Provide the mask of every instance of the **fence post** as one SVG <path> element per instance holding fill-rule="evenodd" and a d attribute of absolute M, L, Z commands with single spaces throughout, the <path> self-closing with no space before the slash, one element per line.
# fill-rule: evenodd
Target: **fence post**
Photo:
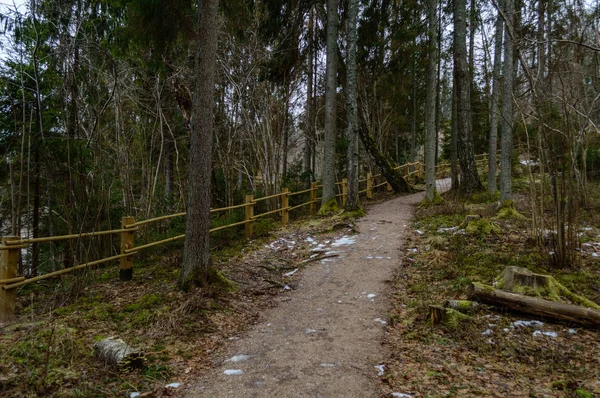
<path fill-rule="evenodd" d="M 370 171 L 367 175 L 367 199 L 372 199 L 373 195 L 373 175 Z"/>
<path fill-rule="evenodd" d="M 282 225 L 287 225 L 289 222 L 289 213 L 288 209 L 289 205 L 289 195 L 288 197 L 289 190 L 288 188 L 284 188 L 282 189 L 281 202 L 281 219 Z"/>
<path fill-rule="evenodd" d="M 348 188 L 348 182 L 347 178 L 343 178 L 342 181 L 342 206 L 345 207 L 347 202 Z"/>
<path fill-rule="evenodd" d="M 311 183 L 310 200 L 310 212 L 311 216 L 316 216 L 317 212 L 316 206 L 317 190 L 316 185 L 318 185 L 314 182 Z"/>
<path fill-rule="evenodd" d="M 133 272 L 133 254 L 125 257 L 120 258 L 120 281 L 128 281 L 132 280 Z M 134 247 L 134 230 L 130 231 L 126 231 L 121 233 L 121 254 L 126 254 L 126 250 L 133 249 Z M 122 219 L 122 229 L 126 229 L 130 228 L 130 225 L 135 223 L 134 217 L 130 216 L 123 216 Z"/>
<path fill-rule="evenodd" d="M 246 220 L 245 227 L 245 233 L 247 239 L 251 239 L 253 234 L 253 222 L 252 218 L 254 215 L 254 199 L 253 195 L 245 195 L 245 222 Z"/>
<path fill-rule="evenodd" d="M 16 289 L 5 290 L 1 288 L 3 284 L 11 283 L 11 279 L 17 278 L 19 258 L 21 247 L 20 245 L 14 245 L 14 248 L 10 247 L 7 247 L 9 242 L 20 240 L 20 237 L 12 236 L 2 237 L 1 241 L 2 245 L 0 269 L 0 323 L 12 322 L 15 318 L 14 312 L 16 300 Z"/>

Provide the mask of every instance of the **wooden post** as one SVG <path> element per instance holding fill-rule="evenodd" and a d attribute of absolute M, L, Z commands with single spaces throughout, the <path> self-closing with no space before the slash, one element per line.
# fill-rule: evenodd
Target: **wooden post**
<path fill-rule="evenodd" d="M 3 284 L 10 283 L 10 280 L 17 277 L 19 259 L 21 247 L 20 245 L 14 245 L 15 247 L 8 248 L 8 243 L 12 241 L 18 241 L 21 237 L 11 236 L 2 237 L 1 243 L 3 247 L 1 251 L 0 276 L 0 323 L 7 323 L 15 320 L 15 314 L 14 314 L 16 299 L 16 289 L 5 290 L 1 288 Z"/>
<path fill-rule="evenodd" d="M 245 222 L 246 220 L 245 227 L 245 233 L 247 239 L 251 239 L 253 234 L 253 222 L 252 218 L 254 215 L 254 208 L 253 195 L 245 195 Z"/>
<path fill-rule="evenodd" d="M 311 185 L 310 198 L 310 212 L 311 216 L 316 216 L 317 212 L 317 202 L 316 204 L 317 192 L 316 183 L 312 181 Z"/>
<path fill-rule="evenodd" d="M 347 202 L 348 188 L 348 182 L 347 178 L 343 178 L 342 181 L 342 206 L 345 207 Z"/>
<path fill-rule="evenodd" d="M 120 258 L 120 281 L 128 281 L 132 280 L 133 272 L 133 254 L 125 257 Z M 126 250 L 134 248 L 134 231 L 121 232 L 121 254 L 126 254 Z M 134 217 L 130 216 L 123 216 L 122 219 L 122 228 L 127 229 L 131 224 L 135 223 Z"/>
<path fill-rule="evenodd" d="M 289 222 L 289 213 L 288 209 L 289 205 L 289 195 L 288 197 L 289 190 L 288 188 L 284 188 L 282 189 L 281 202 L 281 219 L 282 225 L 287 225 Z"/>
<path fill-rule="evenodd" d="M 386 188 L 387 186 L 387 192 L 392 192 L 393 188 L 392 189 L 391 183 L 390 185 L 388 181 Z"/>
<path fill-rule="evenodd" d="M 373 175 L 370 171 L 367 175 L 367 199 L 372 199 L 373 195 Z"/>

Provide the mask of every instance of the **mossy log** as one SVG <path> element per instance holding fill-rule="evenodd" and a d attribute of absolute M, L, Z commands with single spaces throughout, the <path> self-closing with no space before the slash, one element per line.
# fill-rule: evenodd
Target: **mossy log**
<path fill-rule="evenodd" d="M 471 317 L 451 308 L 443 308 L 445 307 L 431 305 L 429 308 L 430 310 L 430 317 L 432 325 L 442 324 L 451 328 L 456 328 L 463 322 L 472 320 Z"/>
<path fill-rule="evenodd" d="M 542 299 L 504 291 L 473 281 L 469 295 L 471 299 L 495 306 L 504 307 L 517 312 L 523 313 L 544 319 L 554 320 L 587 326 L 600 327 L 600 310 L 597 310 L 569 304 Z"/>
<path fill-rule="evenodd" d="M 123 370 L 145 367 L 146 359 L 141 351 L 133 348 L 123 341 L 122 339 L 106 338 L 94 344 L 96 356 L 103 360 L 105 363 Z"/>
<path fill-rule="evenodd" d="M 411 193 L 415 191 L 408 183 L 401 174 L 400 171 L 395 169 L 395 162 L 390 158 L 380 151 L 374 138 L 364 126 L 358 129 L 359 135 L 364 146 L 367 151 L 379 169 L 382 174 L 393 189 L 395 193 Z"/>
<path fill-rule="evenodd" d="M 572 292 L 560 283 L 552 276 L 534 273 L 526 268 L 512 266 L 508 266 L 496 280 L 498 288 L 516 293 L 545 298 L 557 302 L 564 301 L 563 298 L 572 303 L 593 309 L 600 310 L 600 306 L 586 298 L 578 295 Z"/>

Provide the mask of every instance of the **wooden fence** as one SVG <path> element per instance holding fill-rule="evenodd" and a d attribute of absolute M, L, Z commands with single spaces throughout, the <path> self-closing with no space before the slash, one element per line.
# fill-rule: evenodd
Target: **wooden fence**
<path fill-rule="evenodd" d="M 0 283 L 0 323 L 14 320 L 14 316 L 17 288 L 29 283 L 43 280 L 93 266 L 120 259 L 120 279 L 124 281 L 132 280 L 133 274 L 133 259 L 135 254 L 142 250 L 184 238 L 185 234 L 175 236 L 138 246 L 134 245 L 135 232 L 143 225 L 185 216 L 184 212 L 139 221 L 135 221 L 134 217 L 128 216 L 123 217 L 120 229 L 50 237 L 22 239 L 16 236 L 5 236 L 1 238 Z M 89 262 L 39 276 L 28 278 L 18 275 L 18 267 L 21 250 L 34 243 L 52 242 L 108 235 L 121 235 L 120 254 Z M 253 222 L 263 217 L 279 213 L 282 226 L 288 224 L 290 213 L 308 205 L 310 216 L 316 216 L 318 204 L 321 199 L 317 194 L 322 185 L 313 182 L 308 189 L 292 192 L 285 188 L 278 194 L 257 198 L 252 195 L 246 195 L 244 203 L 223 208 L 211 209 L 211 214 L 238 209 L 244 209 L 244 220 L 209 229 L 211 233 L 228 228 L 244 225 L 246 239 L 253 236 Z M 368 173 L 366 178 L 359 180 L 359 186 L 365 187 L 358 193 L 371 200 L 376 189 L 387 185 L 387 191 L 392 191 L 391 187 L 380 174 L 375 175 Z M 401 171 L 405 178 L 423 178 L 425 174 L 424 165 L 419 162 L 405 164 L 396 168 Z M 255 214 L 255 207 L 257 203 L 268 200 L 277 200 L 278 208 Z M 340 198 L 342 206 L 345 206 L 348 186 L 346 178 L 336 184 L 338 191 L 336 198 Z M 309 193 L 309 201 L 293 206 L 289 206 L 289 199 L 294 196 Z M 446 176 L 450 167 L 449 163 L 441 163 L 436 168 L 436 176 Z M 477 162 L 480 167 L 487 168 L 487 154 L 477 155 Z"/>

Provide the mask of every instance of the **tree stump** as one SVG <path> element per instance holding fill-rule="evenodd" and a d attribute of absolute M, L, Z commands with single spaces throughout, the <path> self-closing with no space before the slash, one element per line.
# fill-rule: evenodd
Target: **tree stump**
<path fill-rule="evenodd" d="M 108 364 L 124 370 L 145 367 L 146 357 L 138 350 L 131 347 L 121 339 L 115 339 L 111 337 L 102 340 L 94 344 L 96 356 L 103 360 Z"/>

